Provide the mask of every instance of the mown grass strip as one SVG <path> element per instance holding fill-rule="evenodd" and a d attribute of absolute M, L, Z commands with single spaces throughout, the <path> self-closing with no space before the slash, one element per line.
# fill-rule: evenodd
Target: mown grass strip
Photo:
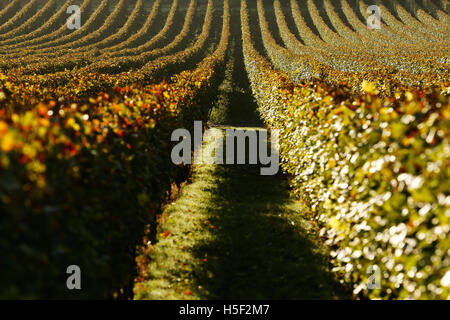
<path fill-rule="evenodd" d="M 140 274 L 134 289 L 136 299 L 316 299 L 344 297 L 332 275 L 328 272 L 324 249 L 317 240 L 316 228 L 306 217 L 307 210 L 302 204 L 290 198 L 285 178 L 281 176 L 260 176 L 258 166 L 240 165 L 205 165 L 194 166 L 192 182 L 184 188 L 179 199 L 167 207 L 162 216 L 156 244 L 146 246 L 138 259 Z M 220 136 L 224 129 L 215 129 L 215 136 Z M 208 141 L 204 147 L 209 148 L 213 142 Z"/>

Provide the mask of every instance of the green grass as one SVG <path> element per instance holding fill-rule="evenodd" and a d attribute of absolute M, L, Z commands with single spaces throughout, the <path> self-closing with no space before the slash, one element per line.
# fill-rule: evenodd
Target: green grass
<path fill-rule="evenodd" d="M 290 198 L 286 179 L 282 175 L 261 177 L 258 166 L 242 165 L 199 165 L 194 167 L 192 182 L 184 188 L 178 200 L 168 206 L 164 212 L 158 235 L 158 242 L 149 249 L 149 263 L 144 280 L 135 286 L 135 299 L 331 299 L 344 297 L 332 274 L 328 272 L 325 248 L 317 240 L 316 228 L 306 217 L 307 210 L 301 203 Z"/>
<path fill-rule="evenodd" d="M 218 89 L 219 93 L 215 106 L 212 110 L 208 124 L 211 126 L 223 125 L 246 126 L 253 126 L 262 127 L 263 123 L 260 119 L 247 77 L 243 60 L 241 44 L 236 35 L 234 44 L 231 48 L 226 66 L 225 76 L 221 84 Z M 236 33 L 241 30 L 235 30 Z"/>

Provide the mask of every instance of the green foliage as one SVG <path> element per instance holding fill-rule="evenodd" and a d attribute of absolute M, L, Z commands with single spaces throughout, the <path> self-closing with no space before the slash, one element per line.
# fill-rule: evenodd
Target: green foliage
<path fill-rule="evenodd" d="M 242 14 L 245 58 L 250 81 L 263 119 L 272 130 L 279 130 L 282 169 L 293 176 L 292 183 L 296 195 L 309 204 L 322 227 L 321 235 L 332 249 L 331 254 L 335 268 L 347 282 L 353 285 L 354 293 L 372 298 L 448 298 L 450 293 L 448 279 L 450 270 L 449 205 L 450 113 L 449 97 L 440 94 L 440 90 L 398 91 L 392 98 L 377 97 L 377 88 L 374 83 L 363 82 L 362 86 L 367 93 L 352 99 L 347 86 L 330 86 L 318 80 L 293 84 L 285 74 L 272 70 L 270 64 L 255 51 L 251 42 L 244 0 Z M 381 270 L 381 290 L 368 290 L 369 268 L 376 264 Z"/>
<path fill-rule="evenodd" d="M 143 81 L 144 74 L 137 72 L 129 77 L 85 72 L 73 72 L 66 75 L 29 76 L 0 74 L 0 103 L 9 108 L 0 110 L 0 228 L 3 234 L 0 243 L 3 258 L 0 270 L 2 281 L 1 298 L 111 298 L 130 290 L 135 272 L 135 250 L 143 238 L 146 226 L 155 222 L 155 216 L 177 174 L 177 167 L 171 163 L 171 133 L 178 128 L 191 128 L 195 119 L 206 122 L 217 87 L 217 73 L 222 67 L 229 40 L 229 3 L 225 0 L 222 32 L 219 43 L 213 54 L 205 58 L 196 68 L 176 74 L 169 82 L 150 84 Z M 66 268 L 70 265 L 79 265 L 82 273 L 82 290 L 74 292 L 66 288 Z"/>

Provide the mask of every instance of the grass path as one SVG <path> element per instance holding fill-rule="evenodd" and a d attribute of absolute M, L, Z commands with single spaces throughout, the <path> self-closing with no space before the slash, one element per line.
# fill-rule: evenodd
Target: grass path
<path fill-rule="evenodd" d="M 161 218 L 156 244 L 149 244 L 140 255 L 138 261 L 140 275 L 134 289 L 134 299 L 332 299 L 345 297 L 333 275 L 327 270 L 326 249 L 319 243 L 315 226 L 307 218 L 307 210 L 298 202 L 290 198 L 286 178 L 280 174 L 273 176 L 262 176 L 258 165 L 204 165 L 194 165 L 191 181 L 182 191 L 177 201 L 167 206 Z M 212 113 L 210 125 L 234 125 L 250 127 L 261 125 L 246 76 L 239 41 L 235 41 L 234 55 L 230 57 L 216 108 Z M 206 140 L 204 148 L 213 147 L 214 142 Z M 216 134 L 225 133 L 222 127 L 214 129 Z"/>
<path fill-rule="evenodd" d="M 338 290 L 338 285 L 326 268 L 325 249 L 315 241 L 316 229 L 305 217 L 305 208 L 298 202 L 290 198 L 285 178 L 281 175 L 273 176 L 260 176 L 259 166 L 239 165 L 205 165 L 194 166 L 192 182 L 184 188 L 178 200 L 168 206 L 164 212 L 156 245 L 148 247 L 148 263 L 145 267 L 144 279 L 135 286 L 135 299 L 330 299 L 342 297 Z"/>

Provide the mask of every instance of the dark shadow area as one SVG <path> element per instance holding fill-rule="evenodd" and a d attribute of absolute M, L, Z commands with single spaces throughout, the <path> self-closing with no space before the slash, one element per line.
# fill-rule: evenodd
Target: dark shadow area
<path fill-rule="evenodd" d="M 366 19 L 361 12 L 359 6 L 359 0 L 348 0 L 348 2 L 351 8 L 355 14 L 359 19 L 362 23 L 366 24 L 367 23 Z"/>
<path fill-rule="evenodd" d="M 283 46 L 284 46 L 284 42 L 281 36 L 280 31 L 278 27 L 277 21 L 274 9 L 274 5 L 273 1 L 263 1 L 264 13 L 265 18 L 268 22 L 270 32 L 273 38 L 274 38 L 278 45 Z"/>
<path fill-rule="evenodd" d="M 298 5 L 300 9 L 300 11 L 304 20 L 307 25 L 311 30 L 314 34 L 319 35 L 319 32 L 316 27 L 312 19 L 308 9 L 306 0 L 298 0 Z"/>
<path fill-rule="evenodd" d="M 239 36 L 236 36 L 234 56 L 235 56 L 234 60 L 232 88 L 233 88 L 229 101 L 227 118 L 224 122 L 225 125 L 233 125 L 240 126 L 238 125 L 255 126 L 263 126 L 263 123 L 260 119 L 256 103 L 252 95 L 252 90 L 248 79 L 245 65 L 243 55 L 241 37 L 239 28 Z"/>
<path fill-rule="evenodd" d="M 292 34 L 294 34 L 298 41 L 305 45 L 304 39 L 300 36 L 296 27 L 295 21 L 292 13 L 290 1 L 280 1 L 280 4 L 288 27 Z"/>
<path fill-rule="evenodd" d="M 414 12 L 419 8 L 420 8 L 437 19 L 437 10 L 441 10 L 447 14 L 449 14 L 449 6 L 448 2 L 445 4 L 438 0 L 415 0 L 414 3 L 415 6 L 413 6 L 412 11 Z M 410 3 L 406 0 L 402 0 L 401 3 L 404 3 L 405 1 L 409 4 Z"/>
<path fill-rule="evenodd" d="M 332 299 L 349 297 L 330 271 L 325 247 L 317 242 L 318 236 L 312 223 L 306 218 L 307 209 L 291 199 L 286 177 L 281 174 L 274 176 L 261 176 L 259 165 L 218 165 L 206 173 L 199 172 L 195 179 L 208 180 L 212 174 L 214 183 L 206 190 L 212 197 L 207 201 L 215 205 L 208 209 L 208 221 L 215 227 L 209 231 L 211 235 L 192 249 L 194 260 L 209 257 L 206 262 L 192 271 L 192 287 L 202 287 L 201 299 Z M 262 126 L 246 72 L 242 49 L 240 24 L 232 24 L 233 45 L 227 66 L 227 70 L 210 124 L 215 125 L 226 125 L 249 127 Z M 255 44 L 261 44 L 256 6 L 256 2 L 249 2 L 249 7 L 253 34 L 258 40 Z M 232 21 L 239 21 L 239 10 L 232 10 Z M 236 8 L 239 4 L 237 0 L 231 2 L 232 8 Z M 265 51 L 260 46 L 261 54 Z"/>
<path fill-rule="evenodd" d="M 345 14 L 342 9 L 342 4 L 338 2 L 332 1 L 330 1 L 331 4 L 334 9 L 335 12 L 339 17 L 344 24 L 351 30 L 355 32 L 356 32 L 356 30 L 348 20 Z"/>
<path fill-rule="evenodd" d="M 209 125 L 220 125 L 247 126 L 262 127 L 263 124 L 258 113 L 256 103 L 253 97 L 245 66 L 242 47 L 242 40 L 240 23 L 232 23 L 231 28 L 232 42 L 231 49 L 228 54 L 227 70 L 223 82 L 219 88 L 218 95 Z M 240 21 L 239 1 L 235 0 L 230 0 L 231 14 L 231 21 L 235 22 Z"/>
<path fill-rule="evenodd" d="M 201 285 L 209 295 L 204 299 L 334 299 L 347 297 L 339 284 L 327 269 L 328 263 L 325 250 L 322 246 L 312 240 L 315 234 L 314 228 L 304 217 L 304 213 L 290 208 L 289 204 L 293 201 L 289 197 L 288 187 L 284 176 L 261 176 L 257 166 L 239 165 L 217 166 L 214 172 L 217 182 L 216 188 L 211 191 L 216 208 L 211 208 L 210 222 L 215 226 L 212 240 L 195 247 L 192 252 L 200 259 L 208 255 L 208 262 L 201 268 L 194 271 L 194 278 L 196 285 Z"/>
<path fill-rule="evenodd" d="M 329 29 L 335 33 L 338 33 L 331 21 L 329 17 L 323 4 L 323 1 L 314 1 L 314 3 L 319 13 L 321 18 L 326 25 L 327 25 Z"/>

